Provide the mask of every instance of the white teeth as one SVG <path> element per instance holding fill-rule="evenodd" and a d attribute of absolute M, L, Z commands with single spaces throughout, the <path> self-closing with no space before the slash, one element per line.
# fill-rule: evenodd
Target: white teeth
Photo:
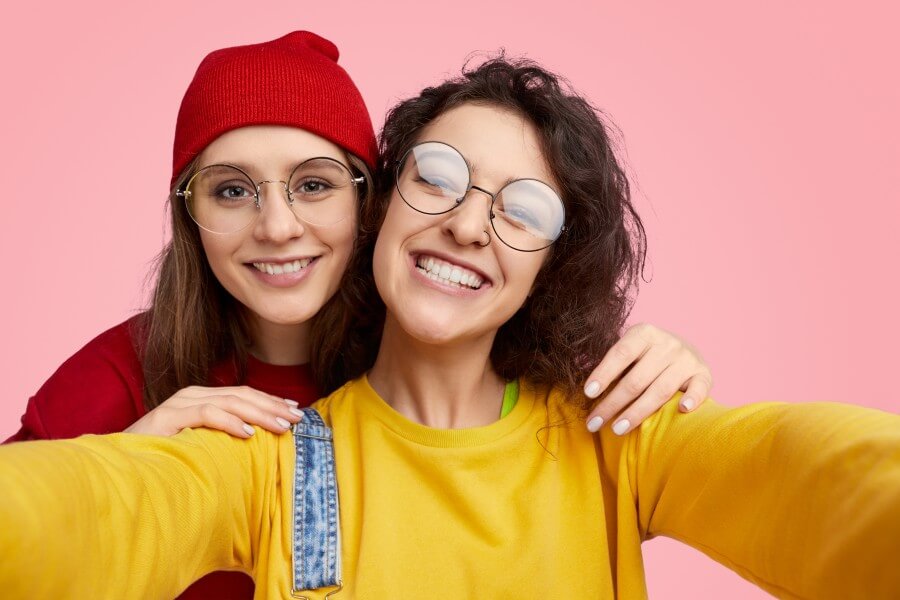
<path fill-rule="evenodd" d="M 272 275 L 290 274 L 298 271 L 308 266 L 312 260 L 311 258 L 304 258 L 285 263 L 266 263 L 256 262 L 252 263 L 255 268 L 260 271 Z"/>
<path fill-rule="evenodd" d="M 469 270 L 442 260 L 431 257 L 419 256 L 416 262 L 417 268 L 421 269 L 429 279 L 440 282 L 451 287 L 477 289 L 480 287 L 483 281 L 481 277 Z"/>

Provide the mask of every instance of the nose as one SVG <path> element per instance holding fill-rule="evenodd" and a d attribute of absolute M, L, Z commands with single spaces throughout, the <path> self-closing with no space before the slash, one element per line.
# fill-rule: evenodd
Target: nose
<path fill-rule="evenodd" d="M 448 213 L 442 225 L 443 231 L 452 236 L 458 245 L 469 245 L 474 244 L 483 247 L 485 231 L 490 235 L 490 212 L 493 198 L 490 193 L 474 185 L 460 201 L 459 205 Z"/>
<path fill-rule="evenodd" d="M 291 207 L 287 198 L 286 183 L 279 181 L 260 181 L 259 186 L 259 198 L 260 204 L 259 213 L 254 224 L 254 236 L 257 240 L 275 243 L 283 243 L 300 236 L 305 232 L 304 226 Z"/>

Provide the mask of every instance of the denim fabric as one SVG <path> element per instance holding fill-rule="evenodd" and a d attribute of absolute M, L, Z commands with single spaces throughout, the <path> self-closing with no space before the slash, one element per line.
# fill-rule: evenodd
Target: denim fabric
<path fill-rule="evenodd" d="M 303 417 L 293 428 L 296 451 L 296 462 L 294 480 L 293 548 L 292 552 L 293 574 L 293 592 L 335 586 L 340 586 L 341 568 L 339 509 L 332 432 L 314 409 L 305 408 Z"/>

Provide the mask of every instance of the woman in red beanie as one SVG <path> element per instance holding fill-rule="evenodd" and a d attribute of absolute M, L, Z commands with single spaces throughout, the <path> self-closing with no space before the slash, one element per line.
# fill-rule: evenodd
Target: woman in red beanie
<path fill-rule="evenodd" d="M 299 409 L 343 383 L 332 366 L 340 363 L 339 346 L 349 327 L 334 294 L 351 294 L 353 286 L 340 286 L 356 238 L 358 205 L 368 197 L 376 155 L 375 136 L 363 99 L 347 73 L 339 66 L 337 46 L 311 32 L 294 32 L 274 41 L 213 51 L 202 61 L 184 97 L 176 124 L 171 195 L 172 239 L 162 253 L 152 306 L 145 312 L 101 334 L 63 364 L 28 403 L 21 428 L 9 441 L 74 437 L 86 433 L 132 432 L 171 435 L 186 427 L 212 427 L 242 438 L 252 436 L 254 424 L 280 434 L 299 419 Z M 618 414 L 633 427 L 679 389 L 686 390 L 683 410 L 690 411 L 704 399 L 711 384 L 709 369 L 687 344 L 660 329 L 645 325 L 630 328 L 588 378 L 584 394 L 591 399 L 612 386 L 604 400 L 587 419 L 592 432 Z M 191 586 L 183 597 L 251 598 L 251 579 L 240 573 L 216 573 Z"/>

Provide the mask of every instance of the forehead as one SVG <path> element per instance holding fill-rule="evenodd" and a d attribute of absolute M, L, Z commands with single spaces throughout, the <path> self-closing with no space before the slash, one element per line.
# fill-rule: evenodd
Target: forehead
<path fill-rule="evenodd" d="M 345 155 L 337 145 L 308 131 L 294 127 L 265 125 L 243 127 L 231 130 L 218 137 L 204 149 L 199 158 L 201 166 L 216 163 L 226 163 L 263 169 L 268 168 L 290 168 L 307 159 L 317 157 L 327 157 L 346 162 Z"/>
<path fill-rule="evenodd" d="M 532 178 L 541 180 L 559 189 L 541 148 L 539 133 L 533 124 L 522 115 L 509 109 L 489 105 L 469 103 L 448 110 L 423 128 L 418 137 L 418 141 L 437 141 L 446 143 L 457 149 L 473 169 L 473 182 L 477 185 L 501 185 L 512 179 Z"/>

